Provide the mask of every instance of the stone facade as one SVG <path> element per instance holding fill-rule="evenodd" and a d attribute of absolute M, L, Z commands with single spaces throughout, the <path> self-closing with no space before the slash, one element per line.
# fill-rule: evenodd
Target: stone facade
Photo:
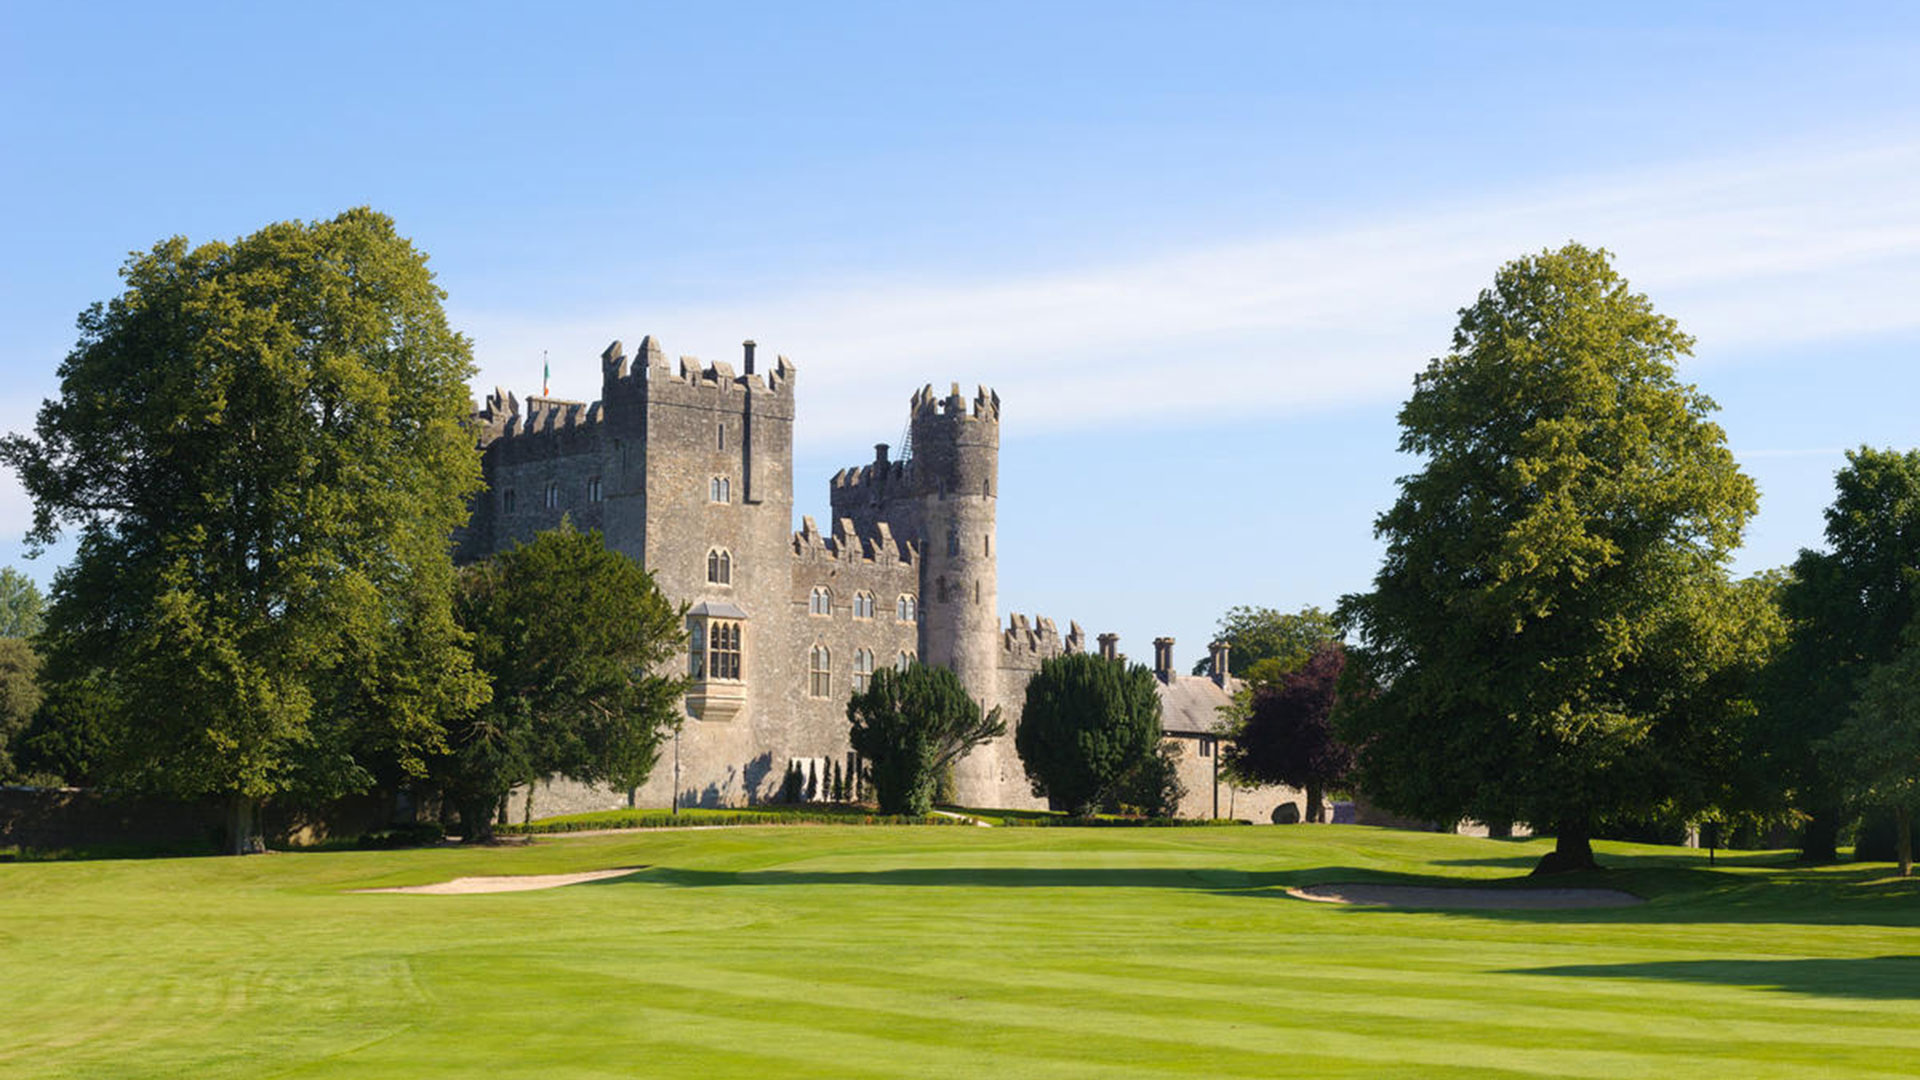
<path fill-rule="evenodd" d="M 882 443 L 870 464 L 840 471 L 829 482 L 832 527 L 824 534 L 810 517 L 794 533 L 792 455 L 795 368 L 782 356 L 765 375 L 757 372 L 754 342 L 745 343 L 742 370 L 683 357 L 674 368 L 649 336 L 631 359 L 617 340 L 602 354 L 602 400 L 590 404 L 538 396 L 522 402 L 497 388 L 474 413 L 487 485 L 454 543 L 461 560 L 477 560 L 568 520 L 642 563 L 669 597 L 688 603 L 689 650 L 678 662 L 693 679 L 683 731 L 643 789 L 629 794 L 561 782 L 543 785 L 531 796 L 538 815 L 625 805 L 744 805 L 772 797 L 789 762 L 849 758 L 846 700 L 870 671 L 916 658 L 950 667 L 979 701 L 1001 707 L 1013 728 L 1029 678 L 1045 658 L 1085 649 L 1078 625 L 1062 636 L 1051 619 L 1016 616 L 999 625 L 995 546 L 1000 399 L 983 387 L 969 400 L 956 385 L 944 397 L 925 387 L 910 398 L 909 444 L 896 459 Z M 956 793 L 963 805 L 1036 807 L 1009 736 L 966 756 L 955 768 Z M 1189 780 L 1188 814 L 1211 813 L 1213 788 Z M 1168 732 L 1197 746 L 1207 737 Z"/>

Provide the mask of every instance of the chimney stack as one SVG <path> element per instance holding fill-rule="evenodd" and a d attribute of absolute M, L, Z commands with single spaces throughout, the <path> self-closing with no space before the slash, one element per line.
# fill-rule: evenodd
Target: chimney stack
<path fill-rule="evenodd" d="M 888 461 L 889 444 L 883 443 L 877 443 L 875 446 L 875 464 L 881 466 L 885 466 Z"/>
<path fill-rule="evenodd" d="M 1117 645 L 1118 635 L 1113 633 L 1105 633 L 1098 635 L 1099 656 L 1104 660 L 1113 661 L 1117 659 Z"/>
<path fill-rule="evenodd" d="M 1173 651 L 1174 639 L 1169 636 L 1154 639 L 1155 656 L 1154 663 L 1154 674 L 1161 682 L 1170 684 L 1173 677 Z"/>
<path fill-rule="evenodd" d="M 755 373 L 755 354 L 756 344 L 754 340 L 750 339 L 743 342 L 744 358 L 744 373 L 750 375 Z"/>
<path fill-rule="evenodd" d="M 1210 664 L 1213 680 L 1223 688 L 1227 687 L 1230 677 L 1229 662 L 1230 644 L 1223 640 L 1210 643 Z"/>

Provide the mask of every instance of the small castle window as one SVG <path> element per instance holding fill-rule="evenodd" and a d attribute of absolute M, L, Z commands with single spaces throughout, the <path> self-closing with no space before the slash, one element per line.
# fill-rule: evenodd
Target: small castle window
<path fill-rule="evenodd" d="M 824 586 L 817 586 L 812 589 L 809 599 L 809 615 L 828 616 L 832 615 L 832 594 L 830 589 Z"/>
<path fill-rule="evenodd" d="M 947 537 L 947 555 L 950 557 L 957 557 L 960 553 L 960 537 L 957 528 L 949 530 Z"/>
<path fill-rule="evenodd" d="M 896 672 L 905 673 L 916 660 L 916 655 L 911 651 L 900 651 L 897 656 L 895 662 Z"/>
<path fill-rule="evenodd" d="M 983 536 L 983 554 L 990 558 L 992 554 L 991 546 L 992 540 L 991 534 L 987 534 Z"/>
<path fill-rule="evenodd" d="M 709 677 L 714 679 L 737 680 L 741 679 L 742 659 L 742 627 L 737 621 L 715 621 L 710 624 L 707 648 L 707 665 Z"/>
<path fill-rule="evenodd" d="M 517 502 L 516 493 L 514 489 L 509 488 L 502 491 L 502 508 L 504 513 L 510 514 L 515 512 Z"/>
<path fill-rule="evenodd" d="M 559 487 L 558 483 L 548 483 L 545 487 L 543 497 L 543 505 L 548 509 L 557 509 L 560 504 Z"/>
<path fill-rule="evenodd" d="M 1213 740 L 1204 738 L 1198 741 L 1198 756 L 1202 758 L 1208 758 L 1213 756 Z"/>
<path fill-rule="evenodd" d="M 710 480 L 710 501 L 716 503 L 730 503 L 730 479 L 725 477 L 715 477 Z"/>
<path fill-rule="evenodd" d="M 587 498 L 590 503 L 599 503 L 603 501 L 603 495 L 602 482 L 600 476 L 590 477 L 587 483 Z"/>
<path fill-rule="evenodd" d="M 731 557 L 729 552 L 724 549 L 713 549 L 708 552 L 707 563 L 707 581 L 711 584 L 731 586 Z"/>
<path fill-rule="evenodd" d="M 829 649 L 823 645 L 816 644 L 810 649 L 809 666 L 809 695 L 820 699 L 829 696 L 831 681 L 831 655 Z"/>
<path fill-rule="evenodd" d="M 855 653 L 853 663 L 852 684 L 855 692 L 860 692 L 866 690 L 874 670 L 874 654 L 868 649 L 858 649 Z"/>
<path fill-rule="evenodd" d="M 855 594 L 853 600 L 853 617 L 857 619 L 870 619 L 874 617 L 875 607 L 874 599 L 871 593 L 862 591 Z"/>
<path fill-rule="evenodd" d="M 896 615 L 897 621 L 909 623 L 917 622 L 917 598 L 911 594 L 903 594 L 898 597 L 896 609 Z"/>
<path fill-rule="evenodd" d="M 724 423 L 717 424 L 716 448 L 719 450 L 725 450 L 727 445 L 726 432 L 726 428 Z"/>
<path fill-rule="evenodd" d="M 695 680 L 703 680 L 706 676 L 706 643 L 705 623 L 698 619 L 691 619 L 689 627 L 689 677 Z"/>

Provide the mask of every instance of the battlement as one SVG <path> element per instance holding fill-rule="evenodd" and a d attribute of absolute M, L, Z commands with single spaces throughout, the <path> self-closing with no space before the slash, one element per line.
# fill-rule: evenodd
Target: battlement
<path fill-rule="evenodd" d="M 604 384 L 610 386 L 637 381 L 644 382 L 655 392 L 682 387 L 725 394 L 750 388 L 791 400 L 795 368 L 785 355 L 778 356 L 772 370 L 763 375 L 755 370 L 755 344 L 751 341 L 744 343 L 743 371 L 737 373 L 732 365 L 722 360 L 706 365 L 693 356 L 680 356 L 677 369 L 669 365 L 659 341 L 651 335 L 645 335 L 631 364 L 621 341 L 614 340 L 601 355 Z"/>
<path fill-rule="evenodd" d="M 887 522 L 880 522 L 863 534 L 848 517 L 834 520 L 832 534 L 826 537 L 821 534 L 813 517 L 803 516 L 801 529 L 792 534 L 792 549 L 796 558 L 807 560 L 912 565 L 917 561 L 918 550 L 911 541 L 897 539 Z"/>
<path fill-rule="evenodd" d="M 835 493 L 863 489 L 882 495 L 888 488 L 907 483 L 911 463 L 906 461 L 887 461 L 885 444 L 878 444 L 876 461 L 868 465 L 847 467 L 835 473 L 829 481 L 830 490 Z"/>
<path fill-rule="evenodd" d="M 928 384 L 912 396 L 910 409 L 913 419 L 938 417 L 998 423 L 1000 416 L 1000 400 L 997 393 L 982 385 L 978 386 L 970 414 L 967 402 L 960 390 L 959 383 L 951 383 L 950 394 L 944 398 L 936 397 L 932 385 Z"/>
<path fill-rule="evenodd" d="M 526 400 L 527 412 L 522 416 L 520 400 L 497 386 L 487 397 L 483 406 L 473 410 L 472 419 L 478 444 L 483 448 L 499 440 L 555 432 L 562 432 L 599 423 L 602 417 L 601 402 L 592 403 L 549 397 L 531 397 Z"/>
<path fill-rule="evenodd" d="M 1053 619 L 1035 614 L 1031 621 L 1023 614 L 1013 613 L 1001 636 L 1002 666 L 1036 667 L 1039 661 L 1063 655 L 1085 652 L 1085 634 L 1077 622 L 1070 621 L 1068 633 L 1062 638 Z"/>
<path fill-rule="evenodd" d="M 1031 620 L 1024 614 L 1014 613 L 1009 616 L 1009 626 L 1003 631 L 1003 647 L 1009 651 L 1021 650 L 1049 655 L 1084 652 L 1085 635 L 1078 623 L 1070 620 L 1068 633 L 1064 638 L 1059 634 L 1055 621 L 1047 616 L 1035 615 Z"/>

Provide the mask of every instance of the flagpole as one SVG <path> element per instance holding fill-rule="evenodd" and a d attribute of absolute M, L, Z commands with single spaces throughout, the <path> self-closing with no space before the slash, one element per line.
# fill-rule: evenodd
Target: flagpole
<path fill-rule="evenodd" d="M 547 351 L 543 349 L 543 369 L 542 398 L 550 396 L 549 382 L 550 374 L 550 368 Z"/>

